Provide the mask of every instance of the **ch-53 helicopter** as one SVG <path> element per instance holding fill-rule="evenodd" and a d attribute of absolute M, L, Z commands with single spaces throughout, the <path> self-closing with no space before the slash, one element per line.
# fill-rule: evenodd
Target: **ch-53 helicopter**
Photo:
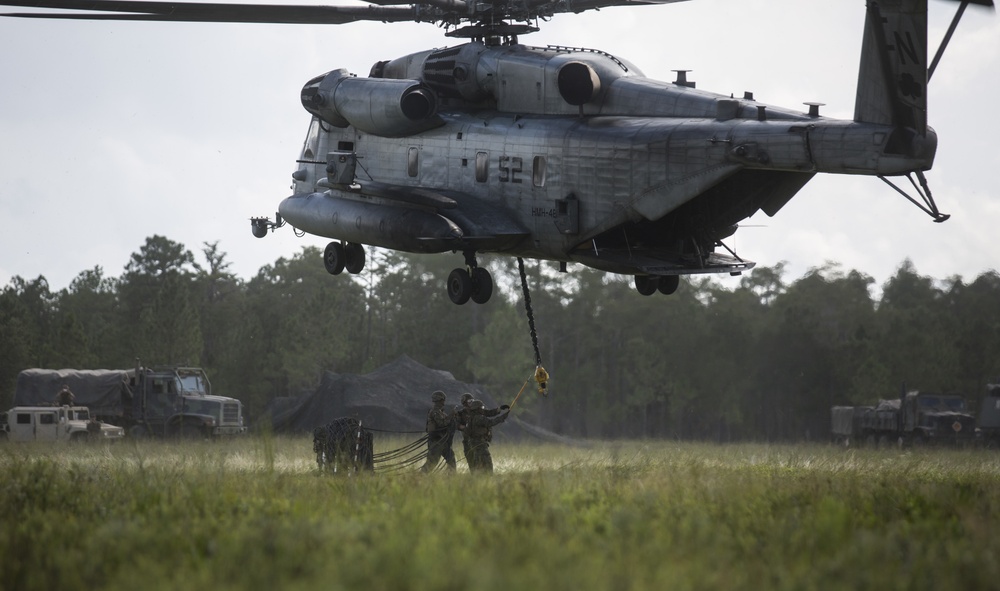
<path fill-rule="evenodd" d="M 338 68 L 306 82 L 300 100 L 312 117 L 293 178 L 292 195 L 281 201 L 275 218 L 251 217 L 252 234 L 260 238 L 284 225 L 334 240 L 325 248 L 324 263 L 330 274 L 359 273 L 366 263 L 365 245 L 418 253 L 462 252 L 465 265 L 451 272 L 446 291 L 455 304 L 488 302 L 494 288 L 490 272 L 477 264 L 477 253 L 494 253 L 566 263 L 575 262 L 608 272 L 631 275 L 640 294 L 674 293 L 681 275 L 708 273 L 739 274 L 755 266 L 724 244 L 742 221 L 759 211 L 773 217 L 817 172 L 877 176 L 939 223 L 949 217 L 939 211 L 923 173 L 933 165 L 938 137 L 926 122 L 927 84 L 968 4 L 993 6 L 993 0 L 962 0 L 943 42 L 928 66 L 927 0 L 868 0 L 853 120 L 821 117 L 819 103 L 809 103 L 806 111 L 758 103 L 749 93 L 741 97 L 701 91 L 680 71 L 671 83 L 648 79 L 630 62 L 598 50 L 557 46 L 541 48 L 520 44 L 519 37 L 538 30 L 537 22 L 559 13 L 623 6 L 666 4 L 682 0 L 368 0 L 373 6 L 311 6 L 224 4 L 119 0 L 0 1 L 0 5 L 83 11 L 14 13 L 3 15 L 42 18 L 209 22 L 343 24 L 356 21 L 427 22 L 446 27 L 446 36 L 466 40 L 457 46 L 427 50 L 375 64 L 366 78 Z M 913 194 L 890 179 L 906 176 Z"/>

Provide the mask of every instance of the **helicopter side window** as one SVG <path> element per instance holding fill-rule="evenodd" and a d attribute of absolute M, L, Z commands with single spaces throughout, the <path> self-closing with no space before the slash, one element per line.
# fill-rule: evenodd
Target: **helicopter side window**
<path fill-rule="evenodd" d="M 545 183 L 546 171 L 546 158 L 543 156 L 535 156 L 533 160 L 532 179 L 534 187 L 543 187 Z"/>
<path fill-rule="evenodd" d="M 410 147 L 408 151 L 407 160 L 407 174 L 411 177 L 415 177 L 418 175 L 419 163 L 419 152 L 417 147 Z"/>
<path fill-rule="evenodd" d="M 488 166 L 489 156 L 487 152 L 477 152 L 476 157 L 475 168 L 476 182 L 486 182 L 488 178 Z"/>

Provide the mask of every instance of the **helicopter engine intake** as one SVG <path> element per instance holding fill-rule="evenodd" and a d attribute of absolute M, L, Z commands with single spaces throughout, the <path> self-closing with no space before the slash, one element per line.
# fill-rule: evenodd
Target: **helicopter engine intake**
<path fill-rule="evenodd" d="M 574 106 L 581 106 L 593 100 L 601 92 L 601 85 L 600 78 L 592 66 L 578 61 L 570 61 L 559 68 L 557 79 L 558 87 L 560 94 L 567 103 Z"/>
<path fill-rule="evenodd" d="M 361 131 L 384 137 L 403 137 L 425 131 L 444 124 L 443 120 L 437 115 L 437 100 L 432 90 L 418 80 L 401 80 L 370 78 L 358 78 L 350 74 L 344 69 L 338 69 L 310 80 L 302 89 L 301 102 L 306 110 L 331 125 L 341 128 L 352 126 Z"/>

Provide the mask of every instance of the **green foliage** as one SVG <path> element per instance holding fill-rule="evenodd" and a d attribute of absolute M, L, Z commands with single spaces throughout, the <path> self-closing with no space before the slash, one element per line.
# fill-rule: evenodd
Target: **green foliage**
<path fill-rule="evenodd" d="M 201 345 L 200 321 L 195 301 L 194 271 L 198 270 L 191 252 L 182 245 L 161 236 L 148 237 L 139 253 L 134 253 L 126 267 L 118 289 L 122 310 L 120 321 L 117 325 L 117 366 L 130 367 L 136 358 L 141 358 L 145 363 L 157 365 L 200 365 Z"/>
<path fill-rule="evenodd" d="M 868 275 L 829 263 L 795 280 L 786 280 L 784 266 L 759 267 L 742 277 L 737 288 L 724 288 L 711 276 L 684 276 L 675 295 L 642 297 L 632 288 L 632 279 L 575 265 L 559 274 L 551 263 L 528 260 L 526 266 L 542 364 L 550 375 L 548 399 L 538 396 L 532 381 L 517 402 L 521 417 L 564 434 L 583 437 L 700 439 L 721 441 L 826 439 L 831 405 L 866 404 L 898 396 L 901 387 L 979 397 L 984 385 L 1000 378 L 1000 275 L 989 271 L 967 284 L 957 277 L 942 281 L 920 275 L 909 260 L 877 291 Z M 11 401 L 17 372 L 28 367 L 128 368 L 137 356 L 149 364 L 186 363 L 204 365 L 217 393 L 241 398 L 252 422 L 274 398 L 314 391 L 325 372 L 366 373 L 405 355 L 464 381 L 484 385 L 496 399 L 510 402 L 533 371 L 535 363 L 516 260 L 506 257 L 479 256 L 479 263 L 491 269 L 497 287 L 489 304 L 454 306 L 443 288 L 450 270 L 463 263 L 460 255 L 418 255 L 370 248 L 364 273 L 333 278 L 323 269 L 321 251 L 313 247 L 265 266 L 247 282 L 233 275 L 219 243 L 204 243 L 199 256 L 165 237 L 151 236 L 116 278 L 99 267 L 84 271 L 65 289 L 53 294 L 43 276 L 29 281 L 16 276 L 0 293 L 0 396 Z"/>
<path fill-rule="evenodd" d="M 470 340 L 470 354 L 468 360 L 468 368 L 485 387 L 494 394 L 497 399 L 509 403 L 517 396 L 522 385 L 534 372 L 533 354 L 527 334 L 526 321 L 517 312 L 512 304 L 498 302 L 494 309 L 490 321 L 483 332 L 473 335 Z M 522 410 L 531 408 L 530 397 L 518 401 Z"/>
<path fill-rule="evenodd" d="M 393 473 L 350 478 L 316 474 L 309 439 L 270 437 L 177 445 L 153 442 L 102 447 L 7 446 L 0 449 L 0 580 L 13 589 L 293 589 L 629 589 L 870 589 L 993 589 L 999 574 L 1000 468 L 993 453 L 978 451 L 851 451 L 825 446 L 793 446 L 617 443 L 572 447 L 549 445 L 496 445 L 497 475 L 474 478 L 462 468 L 458 474 Z"/>

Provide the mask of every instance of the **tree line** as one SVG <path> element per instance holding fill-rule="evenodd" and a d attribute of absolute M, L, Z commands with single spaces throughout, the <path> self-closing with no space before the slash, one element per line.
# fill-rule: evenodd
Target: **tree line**
<path fill-rule="evenodd" d="M 265 266 L 249 281 L 235 276 L 217 243 L 204 244 L 197 257 L 187 247 L 162 236 L 151 236 L 115 278 L 98 266 L 81 272 L 64 290 L 52 291 L 45 278 L 14 277 L 0 293 L 0 395 L 9 409 L 18 372 L 26 368 L 129 368 L 139 358 L 148 365 L 184 364 L 205 367 L 217 393 L 241 399 L 252 422 L 274 398 L 313 392 L 325 371 L 365 374 L 404 354 L 430 367 L 452 372 L 458 380 L 484 385 L 496 399 L 511 402 L 523 388 L 514 413 L 531 422 L 573 437 L 641 437 L 728 440 L 823 440 L 829 435 L 829 406 L 867 403 L 898 396 L 902 388 L 965 394 L 973 402 L 1000 373 L 1000 275 L 990 270 L 968 283 L 957 277 L 939 280 L 920 275 L 908 260 L 877 291 L 870 275 L 828 264 L 789 282 L 782 265 L 757 268 L 742 277 L 737 287 L 723 287 L 711 277 L 685 277 L 674 296 L 640 296 L 627 279 L 575 265 L 564 275 L 547 263 L 526 262 L 541 359 L 551 377 L 548 397 L 539 395 L 530 380 L 536 364 L 514 259 L 482 257 L 499 283 L 489 304 L 454 306 L 447 297 L 443 282 L 458 258 L 370 249 L 367 270 L 356 276 L 330 277 L 323 268 L 321 252 L 314 246 Z"/>

